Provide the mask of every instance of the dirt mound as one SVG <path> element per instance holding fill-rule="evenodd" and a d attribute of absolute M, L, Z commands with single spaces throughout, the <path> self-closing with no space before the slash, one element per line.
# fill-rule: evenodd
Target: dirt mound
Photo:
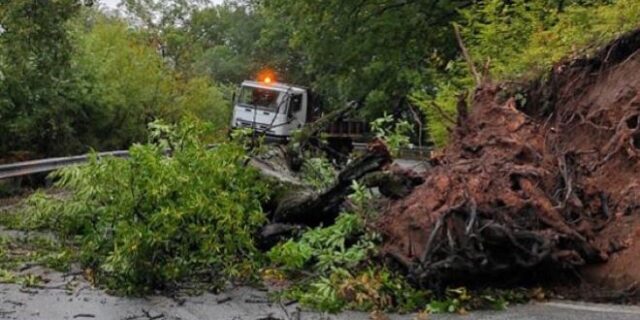
<path fill-rule="evenodd" d="M 449 146 L 433 161 L 434 167 L 424 174 L 425 181 L 408 196 L 395 202 L 376 224 L 384 238 L 383 253 L 406 267 L 408 274 L 421 285 L 431 287 L 440 283 L 489 276 L 527 275 L 529 271 L 541 268 L 569 269 L 609 261 L 604 270 L 624 273 L 626 286 L 640 279 L 640 271 L 613 267 L 612 262 L 624 260 L 620 256 L 640 250 L 627 248 L 633 245 L 640 226 L 640 219 L 630 218 L 640 214 L 640 76 L 640 30 L 620 38 L 590 57 L 557 65 L 546 78 L 519 87 L 517 95 L 512 86 L 485 85 L 476 90 L 470 114 L 463 107 Z M 593 277 L 603 279 L 601 271 L 595 271 Z"/>

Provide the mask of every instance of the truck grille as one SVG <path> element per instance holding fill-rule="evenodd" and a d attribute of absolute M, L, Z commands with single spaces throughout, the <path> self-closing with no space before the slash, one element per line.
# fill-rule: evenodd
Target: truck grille
<path fill-rule="evenodd" d="M 270 129 L 269 130 L 269 125 L 265 124 L 257 123 L 255 123 L 255 126 L 256 130 L 261 131 L 265 131 L 269 133 L 274 133 L 274 131 Z M 237 123 L 237 127 L 242 128 L 252 128 L 254 123 L 246 121 L 242 120 L 238 120 Z"/>

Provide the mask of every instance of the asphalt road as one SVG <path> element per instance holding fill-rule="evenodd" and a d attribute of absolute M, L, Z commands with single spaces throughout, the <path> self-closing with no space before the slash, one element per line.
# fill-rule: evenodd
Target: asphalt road
<path fill-rule="evenodd" d="M 18 285 L 0 285 L 0 319 L 40 319 L 44 320 L 63 319 L 100 319 L 111 320 L 156 319 L 160 320 L 171 319 L 195 320 L 214 319 L 242 320 L 307 319 L 365 320 L 370 318 L 367 313 L 349 312 L 333 315 L 302 311 L 295 305 L 287 306 L 269 303 L 264 292 L 246 288 L 237 288 L 219 295 L 207 294 L 178 300 L 161 296 L 153 296 L 145 298 L 126 298 L 111 296 L 101 291 L 84 285 L 78 287 L 72 292 L 58 288 L 55 282 L 48 284 L 46 289 L 36 289 L 22 290 Z M 536 303 L 512 306 L 505 311 L 490 311 L 476 312 L 466 315 L 429 315 L 427 319 L 496 320 L 518 319 L 529 320 L 571 320 L 640 319 L 640 307 L 591 304 L 571 302 L 553 301 L 545 303 Z M 415 319 L 416 315 L 389 315 L 389 319 Z"/>

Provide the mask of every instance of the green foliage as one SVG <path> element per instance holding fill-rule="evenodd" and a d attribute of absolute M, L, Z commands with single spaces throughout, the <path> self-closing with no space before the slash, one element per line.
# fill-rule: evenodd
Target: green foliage
<path fill-rule="evenodd" d="M 318 157 L 314 157 L 312 158 L 306 158 L 303 163 L 301 169 L 301 174 L 303 181 L 317 189 L 322 190 L 332 186 L 335 182 L 337 175 L 336 171 L 331 163 L 326 158 Z"/>
<path fill-rule="evenodd" d="M 410 101 L 421 109 L 425 114 L 427 121 L 426 125 L 430 140 L 438 147 L 444 146 L 447 142 L 450 129 L 454 126 L 457 113 L 457 104 L 459 95 L 464 94 L 464 89 L 473 87 L 474 83 L 465 63 L 461 61 L 450 61 L 446 66 L 443 72 L 435 77 L 434 86 L 435 88 L 433 92 L 422 90 L 414 90 L 409 97 Z"/>
<path fill-rule="evenodd" d="M 355 243 L 348 245 L 349 240 L 357 239 L 359 235 L 363 233 L 364 227 L 362 219 L 358 215 L 344 213 L 339 216 L 333 225 L 325 227 L 319 227 L 305 232 L 299 240 L 290 240 L 271 249 L 267 254 L 271 261 L 276 264 L 292 271 L 306 269 L 325 273 L 336 268 L 353 268 L 363 261 L 374 248 L 373 238 L 366 235 L 358 239 Z"/>
<path fill-rule="evenodd" d="M 78 54 L 74 58 L 77 75 L 82 78 L 86 86 L 86 91 L 81 98 L 91 105 L 90 124 L 86 129 L 90 134 L 85 144 L 105 149 L 127 148 L 131 143 L 144 141 L 147 135 L 146 124 L 156 119 L 163 119 L 174 123 L 184 116 L 189 116 L 212 122 L 218 128 L 223 128 L 227 125 L 230 114 L 230 109 L 220 90 L 206 78 L 198 77 L 179 79 L 165 64 L 154 48 L 145 43 L 142 35 L 131 31 L 125 23 L 106 19 L 98 16 L 89 32 L 77 31 Z"/>
<path fill-rule="evenodd" d="M 267 187 L 257 179 L 257 172 L 244 166 L 245 155 L 242 146 L 234 143 L 223 143 L 210 151 L 200 139 L 203 133 L 197 126 L 185 124 L 166 134 L 166 126 L 157 123 L 154 128 L 161 131 L 155 138 L 166 143 L 136 145 L 131 148 L 129 159 L 107 158 L 98 159 L 94 157 L 87 166 L 66 169 L 58 173 L 58 186 L 73 191 L 69 199 L 35 198 L 36 206 L 28 205 L 22 216 L 35 228 L 50 227 L 64 237 L 73 236 L 79 239 L 81 246 L 81 262 L 94 271 L 97 282 L 124 293 L 143 292 L 181 281 L 202 280 L 218 288 L 229 280 L 250 277 L 260 261 L 260 254 L 254 247 L 252 235 L 265 220 L 260 204 L 267 194 Z M 166 145 L 172 146 L 172 153 L 168 158 L 163 150 Z"/>
<path fill-rule="evenodd" d="M 459 288 L 453 289 L 447 289 L 446 294 L 446 299 L 442 300 L 434 300 L 430 302 L 427 306 L 426 310 L 431 313 L 465 313 L 467 309 L 466 310 L 465 306 L 472 298 L 467 289 L 463 287 Z"/>
<path fill-rule="evenodd" d="M 261 33 L 264 23 L 264 19 L 259 12 L 253 9 L 249 5 L 238 2 L 226 2 L 217 6 L 200 10 L 193 15 L 190 26 L 187 32 L 187 38 L 196 39 L 198 49 L 193 51 L 191 67 L 194 71 L 203 73 L 218 81 L 237 84 L 244 80 L 253 78 L 259 70 L 269 66 L 276 57 L 270 54 L 266 55 L 261 54 L 262 47 L 260 43 Z"/>
<path fill-rule="evenodd" d="M 147 123 L 159 118 L 176 124 L 182 117 L 194 117 L 211 122 L 219 129 L 226 127 L 231 110 L 222 90 L 204 74 L 185 77 L 173 68 L 159 52 L 156 43 L 148 38 L 144 30 L 133 28 L 124 21 L 117 18 L 107 17 L 94 9 L 80 7 L 81 0 L 48 1 L 19 0 L 0 5 L 0 110 L 0 154 L 18 151 L 27 151 L 38 156 L 73 154 L 87 151 L 92 147 L 99 150 L 128 148 L 132 143 L 145 141 Z"/>
<path fill-rule="evenodd" d="M 39 276 L 31 274 L 28 274 L 20 279 L 19 283 L 24 287 L 27 288 L 33 287 L 37 287 L 42 283 L 43 279 Z"/>
<path fill-rule="evenodd" d="M 334 269 L 327 275 L 311 279 L 308 283 L 296 286 L 284 293 L 284 297 L 298 300 L 303 305 L 318 310 L 334 313 L 346 309 L 365 311 L 387 311 L 408 312 L 417 310 L 426 304 L 430 296 L 428 292 L 414 289 L 399 275 L 391 272 L 384 268 L 376 267 L 368 267 L 353 272 L 340 268 Z"/>
<path fill-rule="evenodd" d="M 391 151 L 392 155 L 396 156 L 402 147 L 414 147 L 410 142 L 409 136 L 412 132 L 413 128 L 410 123 L 404 120 L 398 121 L 394 120 L 392 116 L 385 113 L 383 117 L 377 119 L 371 122 L 370 126 L 373 132 L 375 132 L 376 136 L 377 137 L 384 140 Z"/>
<path fill-rule="evenodd" d="M 471 52 L 478 63 L 491 59 L 490 71 L 492 76 L 501 79 L 508 77 L 519 77 L 523 75 L 535 76 L 546 70 L 554 63 L 561 59 L 574 57 L 608 42 L 615 37 L 638 26 L 638 16 L 640 16 L 640 6 L 636 0 L 616 0 L 568 1 L 563 5 L 558 5 L 557 1 L 543 0 L 529 1 L 519 0 L 508 4 L 498 0 L 491 0 L 464 11 L 466 22 L 463 31 Z"/>
<path fill-rule="evenodd" d="M 0 220 L 3 225 L 15 230 L 40 231 L 55 227 L 61 234 L 68 235 L 72 235 L 81 232 L 83 228 L 82 221 L 76 218 L 74 210 L 64 209 L 65 204 L 64 199 L 57 196 L 47 194 L 41 191 L 37 191 L 24 201 L 19 214 L 4 214 Z"/>
<path fill-rule="evenodd" d="M 15 283 L 16 281 L 16 277 L 14 273 L 8 270 L 2 269 L 0 269 L 0 283 Z"/>
<path fill-rule="evenodd" d="M 273 0 L 260 2 L 260 9 L 265 15 L 267 22 L 263 31 L 264 37 L 273 36 L 273 42 L 277 42 L 280 38 L 289 39 L 285 48 L 293 58 L 301 60 L 306 78 L 335 105 L 346 99 L 364 100 L 367 106 L 365 113 L 375 118 L 396 105 L 416 86 L 429 85 L 429 73 L 424 70 L 434 67 L 427 57 L 438 55 L 454 58 L 455 41 L 450 32 L 449 23 L 459 17 L 456 9 L 472 1 L 395 1 L 391 0 L 377 1 L 371 0 L 355 1 Z"/>
<path fill-rule="evenodd" d="M 358 182 L 359 181 L 352 181 L 351 189 L 353 190 L 352 194 L 348 197 L 351 201 L 353 205 L 353 209 L 356 214 L 364 219 L 366 223 L 369 216 L 372 211 L 374 211 L 371 205 L 371 200 L 373 196 L 372 192 L 365 185 Z"/>
<path fill-rule="evenodd" d="M 39 265 L 59 271 L 64 272 L 69 271 L 72 262 L 77 256 L 72 245 L 54 239 L 48 235 L 41 235 L 36 233 L 31 235 L 7 236 L 0 238 L 0 282 L 20 282 L 29 275 L 22 272 L 22 275 L 16 274 L 18 272 L 28 270 L 30 266 Z"/>
<path fill-rule="evenodd" d="M 371 196 L 367 189 L 354 180 L 352 187 L 354 191 L 350 196 L 355 213 L 341 213 L 332 225 L 325 227 L 319 227 L 308 230 L 298 239 L 291 239 L 272 248 L 267 254 L 272 263 L 277 266 L 282 267 L 287 271 L 294 273 L 301 270 L 311 270 L 326 275 L 331 270 L 345 268 L 354 268 L 361 264 L 368 256 L 374 252 L 377 235 L 367 231 L 365 226 L 367 214 L 367 203 Z"/>
<path fill-rule="evenodd" d="M 518 1 L 509 6 L 501 5 L 497 1 L 493 1 L 484 6 L 480 6 L 475 13 L 467 12 L 468 24 L 466 31 L 467 38 L 471 41 L 474 53 L 483 60 L 492 57 L 491 71 L 493 75 L 501 78 L 526 75 L 532 71 L 534 75 L 549 68 L 552 64 L 563 58 L 577 56 L 606 43 L 625 32 L 638 27 L 638 17 L 640 13 L 640 6 L 637 1 L 621 0 L 568 1 L 566 7 L 559 8 L 551 1 Z M 496 41 L 491 32 L 506 32 L 508 40 Z M 513 28 L 513 21 L 518 21 L 518 26 Z"/>
<path fill-rule="evenodd" d="M 479 2 L 461 11 L 464 18 L 461 27 L 464 41 L 479 71 L 485 64 L 489 66 L 488 76 L 497 81 L 506 80 L 524 76 L 535 77 L 548 70 L 550 66 L 564 58 L 570 58 L 582 55 L 624 33 L 639 26 L 640 4 L 636 0 L 551 1 L 553 0 L 515 1 L 490 0 Z M 454 123 L 450 120 L 455 118 L 457 97 L 463 91 L 471 92 L 475 84 L 470 75 L 465 62 L 459 59 L 446 63 L 445 72 L 435 78 L 435 89 L 423 88 L 414 90 L 410 99 L 427 114 L 427 126 L 432 139 L 438 147 L 446 144 L 449 129 Z"/>
<path fill-rule="evenodd" d="M 147 38 L 161 46 L 163 57 L 170 62 L 180 74 L 190 77 L 205 76 L 219 82 L 236 84 L 251 77 L 260 69 L 270 64 L 268 62 L 277 58 L 264 55 L 260 41 L 264 18 L 251 4 L 238 1 L 226 1 L 220 4 L 203 6 L 208 1 L 200 0 L 123 0 L 124 8 L 128 16 L 141 25 L 145 26 L 145 33 Z"/>
<path fill-rule="evenodd" d="M 69 93 L 75 90 L 70 60 L 72 51 L 71 41 L 65 26 L 68 21 L 79 11 L 81 1 L 75 0 L 45 1 L 23 0 L 1 0 L 0 5 L 0 25 L 2 29 L 0 36 L 0 133 L 0 154 L 22 149 L 28 146 L 32 150 L 48 153 L 53 152 L 66 152 L 73 147 L 75 131 L 73 125 L 78 107 Z"/>

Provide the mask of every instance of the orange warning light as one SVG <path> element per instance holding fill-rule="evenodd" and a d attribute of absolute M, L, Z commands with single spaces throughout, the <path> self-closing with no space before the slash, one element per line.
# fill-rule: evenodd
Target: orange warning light
<path fill-rule="evenodd" d="M 262 82 L 265 84 L 272 84 L 274 81 L 275 83 L 275 72 L 269 69 L 263 69 L 265 70 L 261 70 L 258 74 L 258 81 Z"/>

